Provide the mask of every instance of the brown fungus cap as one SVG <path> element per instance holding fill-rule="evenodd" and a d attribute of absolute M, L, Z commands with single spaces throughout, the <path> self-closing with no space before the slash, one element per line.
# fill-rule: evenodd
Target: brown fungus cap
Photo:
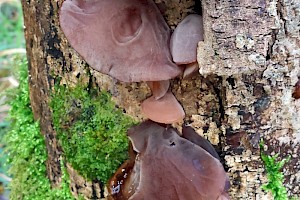
<path fill-rule="evenodd" d="M 169 80 L 165 80 L 163 81 L 155 81 L 147 82 L 147 84 L 150 88 L 152 92 L 152 94 L 156 100 L 160 99 L 161 98 L 166 94 L 168 90 L 170 85 L 170 81 Z"/>
<path fill-rule="evenodd" d="M 171 37 L 170 47 L 173 60 L 176 64 L 187 64 L 191 63 L 196 62 L 197 56 L 197 49 L 198 43 L 199 41 L 203 41 L 203 26 L 202 15 L 192 14 L 190 15 L 189 15 L 181 21 L 175 29 Z"/>
<path fill-rule="evenodd" d="M 128 130 L 128 135 L 137 154 L 132 169 L 128 171 L 125 179 L 123 175 L 121 180 L 110 182 L 108 186 L 110 195 L 108 199 L 123 200 L 127 199 L 132 200 L 221 200 L 226 200 L 230 199 L 227 193 L 228 185 L 229 180 L 220 161 L 212 156 L 201 147 L 179 136 L 177 130 L 171 127 L 165 127 L 151 121 L 147 121 Z M 120 195 L 121 192 L 126 195 Z"/>
<path fill-rule="evenodd" d="M 172 93 L 173 92 L 167 92 L 164 96 L 159 99 L 156 99 L 155 96 L 152 96 L 142 102 L 141 107 L 142 111 L 147 117 L 153 121 L 166 124 L 169 124 L 183 120 L 185 113 L 182 107 Z"/>
<path fill-rule="evenodd" d="M 298 99 L 300 98 L 300 79 L 299 79 L 296 84 L 295 87 L 295 89 L 292 95 L 293 98 Z"/>
<path fill-rule="evenodd" d="M 183 74 L 183 79 L 187 79 L 190 78 L 195 75 L 198 70 L 199 70 L 199 66 L 198 62 L 192 62 L 194 63 L 186 64 L 185 67 Z"/>
<path fill-rule="evenodd" d="M 127 82 L 156 81 L 167 80 L 178 76 L 181 72 L 177 65 L 172 62 L 169 48 L 170 30 L 164 19 L 155 4 L 152 0 L 91 0 L 87 1 L 83 0 L 65 0 L 60 11 L 60 23 L 62 30 L 73 48 L 82 56 L 91 67 L 98 71 L 109 75 L 121 81 Z"/>
<path fill-rule="evenodd" d="M 201 147 L 202 148 L 212 155 L 214 157 L 219 160 L 220 160 L 220 158 L 218 154 L 210 142 L 196 133 L 194 129 L 192 127 L 184 125 L 182 131 L 182 137 Z"/>

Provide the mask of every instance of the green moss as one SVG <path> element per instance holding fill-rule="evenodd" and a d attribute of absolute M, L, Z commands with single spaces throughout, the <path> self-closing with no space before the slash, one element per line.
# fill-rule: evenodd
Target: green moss
<path fill-rule="evenodd" d="M 123 113 L 120 109 L 116 108 L 115 104 L 111 101 L 111 97 L 109 93 L 103 91 L 91 90 L 83 86 L 78 85 L 72 88 L 65 86 L 56 86 L 51 102 L 51 106 L 53 111 L 54 126 L 57 132 L 67 160 L 77 171 L 86 178 L 93 180 L 98 179 L 105 183 L 116 170 L 128 157 L 128 140 L 126 134 L 127 129 L 134 124 L 134 121 Z"/>
<path fill-rule="evenodd" d="M 288 200 L 288 198 L 287 189 L 283 186 L 284 180 L 284 175 L 282 171 L 281 171 L 285 163 L 287 163 L 290 159 L 290 157 L 287 158 L 280 161 L 278 159 L 279 154 L 273 155 L 275 156 L 266 155 L 263 151 L 263 141 L 261 141 L 260 146 L 260 151 L 261 158 L 264 163 L 265 167 L 267 173 L 268 183 L 263 185 L 262 189 L 266 191 L 270 191 L 272 193 L 275 200 Z"/>
<path fill-rule="evenodd" d="M 27 69 L 27 62 L 24 60 L 17 64 L 20 66 L 19 77 L 19 87 L 9 92 L 11 100 L 9 103 L 11 107 L 9 114 L 9 118 L 11 121 L 10 129 L 6 135 L 4 140 L 7 148 L 5 150 L 8 155 L 9 159 L 10 170 L 9 171 L 13 178 L 10 184 L 11 191 L 10 195 L 10 199 L 39 200 L 43 199 L 47 200 L 60 199 L 74 199 L 71 194 L 69 188 L 69 182 L 66 171 L 63 168 L 63 175 L 61 187 L 60 189 L 52 189 L 49 181 L 46 175 L 46 167 L 45 163 L 47 159 L 46 147 L 44 139 L 40 131 L 39 122 L 34 122 L 33 114 L 30 106 Z"/>

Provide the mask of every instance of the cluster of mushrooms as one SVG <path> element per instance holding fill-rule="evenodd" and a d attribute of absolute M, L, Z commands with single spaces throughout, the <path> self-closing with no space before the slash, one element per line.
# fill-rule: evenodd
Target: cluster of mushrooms
<path fill-rule="evenodd" d="M 213 146 L 206 140 L 198 135 L 191 127 L 184 126 L 181 134 L 174 128 L 167 124 L 182 121 L 185 115 L 184 110 L 170 90 L 170 79 L 183 74 L 183 78 L 191 76 L 198 68 L 196 60 L 196 51 L 198 42 L 203 40 L 203 31 L 202 16 L 195 14 L 190 15 L 178 24 L 171 37 L 171 31 L 153 0 L 65 0 L 60 11 L 60 26 L 70 44 L 86 61 L 91 67 L 100 72 L 111 76 L 123 82 L 146 82 L 152 91 L 152 96 L 141 103 L 141 109 L 144 115 L 150 119 L 128 130 L 128 135 L 131 141 L 130 158 L 119 169 L 108 183 L 109 199 L 123 200 L 127 199 L 134 200 L 218 200 L 230 199 L 227 192 L 230 186 L 228 178 Z"/>

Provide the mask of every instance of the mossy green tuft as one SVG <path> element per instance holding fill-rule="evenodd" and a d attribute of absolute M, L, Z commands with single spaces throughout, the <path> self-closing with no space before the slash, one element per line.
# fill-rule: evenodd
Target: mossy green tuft
<path fill-rule="evenodd" d="M 43 135 L 40 132 L 39 122 L 34 122 L 33 114 L 30 106 L 28 80 L 27 65 L 27 61 L 23 60 L 18 63 L 19 69 L 19 85 L 17 89 L 14 89 L 9 92 L 10 99 L 9 103 L 11 107 L 9 114 L 9 118 L 11 122 L 9 130 L 6 134 L 4 140 L 6 146 L 5 151 L 8 154 L 10 169 L 9 171 L 13 178 L 10 184 L 11 191 L 10 194 L 10 199 L 15 200 L 38 200 L 43 199 L 47 200 L 60 199 L 74 199 L 71 194 L 69 188 L 69 179 L 65 169 L 63 169 L 63 174 L 61 186 L 59 189 L 51 189 L 51 185 L 47 177 L 46 166 L 47 155 L 45 143 Z"/>
<path fill-rule="evenodd" d="M 284 186 L 284 175 L 282 171 L 283 166 L 290 160 L 290 157 L 283 159 L 280 162 L 278 159 L 279 154 L 273 155 L 275 156 L 266 155 L 263 150 L 263 144 L 264 146 L 263 140 L 261 140 L 260 145 L 260 155 L 265 167 L 267 173 L 268 183 L 264 184 L 262 187 L 263 190 L 271 192 L 274 198 L 274 200 L 289 200 L 287 190 Z"/>
<path fill-rule="evenodd" d="M 127 129 L 135 123 L 133 119 L 126 115 L 119 109 L 115 105 L 112 101 L 110 93 L 103 91 L 99 92 L 98 89 L 90 89 L 86 86 L 78 85 L 74 87 L 64 86 L 56 86 L 52 95 L 51 106 L 53 113 L 54 126 L 56 130 L 67 161 L 82 175 L 90 180 L 98 179 L 105 183 L 113 174 L 116 170 L 128 157 L 128 140 L 126 134 Z"/>

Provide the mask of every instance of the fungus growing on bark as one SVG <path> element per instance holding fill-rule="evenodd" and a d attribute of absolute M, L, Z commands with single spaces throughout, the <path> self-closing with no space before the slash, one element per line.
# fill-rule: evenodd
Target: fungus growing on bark
<path fill-rule="evenodd" d="M 161 98 L 166 94 L 168 90 L 170 85 L 170 81 L 168 80 L 164 80 L 166 81 L 157 81 L 147 82 L 147 84 L 150 88 L 152 92 L 152 94 L 156 100 Z"/>
<path fill-rule="evenodd" d="M 299 99 L 300 97 L 300 79 L 299 79 L 296 84 L 295 87 L 295 89 L 292 95 L 294 97 L 292 98 Z"/>
<path fill-rule="evenodd" d="M 155 4 L 152 0 L 91 0 L 87 1 L 81 0 L 65 0 L 60 11 L 60 24 L 64 33 L 71 45 L 85 60 L 91 67 L 98 71 L 109 75 L 121 81 L 126 82 L 155 81 L 167 80 L 178 76 L 181 72 L 177 65 L 172 62 L 169 47 L 170 30 Z"/>
<path fill-rule="evenodd" d="M 200 136 L 195 131 L 192 127 L 188 126 L 183 126 L 182 133 L 182 137 L 201 147 L 208 152 L 214 157 L 219 160 L 220 160 L 220 158 L 216 151 L 210 142 L 204 138 Z"/>
<path fill-rule="evenodd" d="M 194 14 L 189 15 L 181 21 L 175 29 L 171 37 L 170 47 L 172 56 L 175 63 L 180 65 L 185 64 L 189 64 L 191 65 L 186 65 L 186 69 L 185 69 L 183 77 L 187 77 L 191 75 L 195 71 L 198 69 L 197 58 L 197 50 L 198 42 L 203 40 L 203 24 L 202 15 Z"/>
<path fill-rule="evenodd" d="M 144 81 L 149 82 L 155 99 L 161 101 L 169 98 L 162 98 L 168 90 L 169 84 L 169 80 L 181 74 L 181 70 L 176 64 L 172 62 L 169 46 L 170 34 L 170 30 L 163 17 L 155 4 L 152 0 L 91 0 L 87 1 L 81 0 L 65 0 L 60 11 L 60 24 L 63 32 L 73 48 L 82 56 L 91 67 L 100 72 L 111 76 L 123 82 L 139 82 Z M 177 101 L 176 105 L 180 105 Z M 166 121 L 161 123 L 168 123 Z"/>
<path fill-rule="evenodd" d="M 228 200 L 227 190 L 229 189 L 229 181 L 221 163 L 209 153 L 199 146 L 186 139 L 179 136 L 177 130 L 171 127 L 166 128 L 152 121 L 147 121 L 128 130 L 128 135 L 132 143 L 133 148 L 136 153 L 135 160 L 132 158 L 123 165 L 113 177 L 108 184 L 109 194 L 109 199 L 120 200 L 131 199 L 129 200 L 152 199 L 169 199 L 202 200 Z"/>
<path fill-rule="evenodd" d="M 160 123 L 169 124 L 180 121 L 184 118 L 185 114 L 183 109 L 176 99 L 174 95 L 170 92 L 167 92 L 163 97 L 159 99 L 155 99 L 155 96 L 151 96 L 151 97 L 142 102 L 141 106 L 142 110 L 147 117 L 152 120 Z"/>

